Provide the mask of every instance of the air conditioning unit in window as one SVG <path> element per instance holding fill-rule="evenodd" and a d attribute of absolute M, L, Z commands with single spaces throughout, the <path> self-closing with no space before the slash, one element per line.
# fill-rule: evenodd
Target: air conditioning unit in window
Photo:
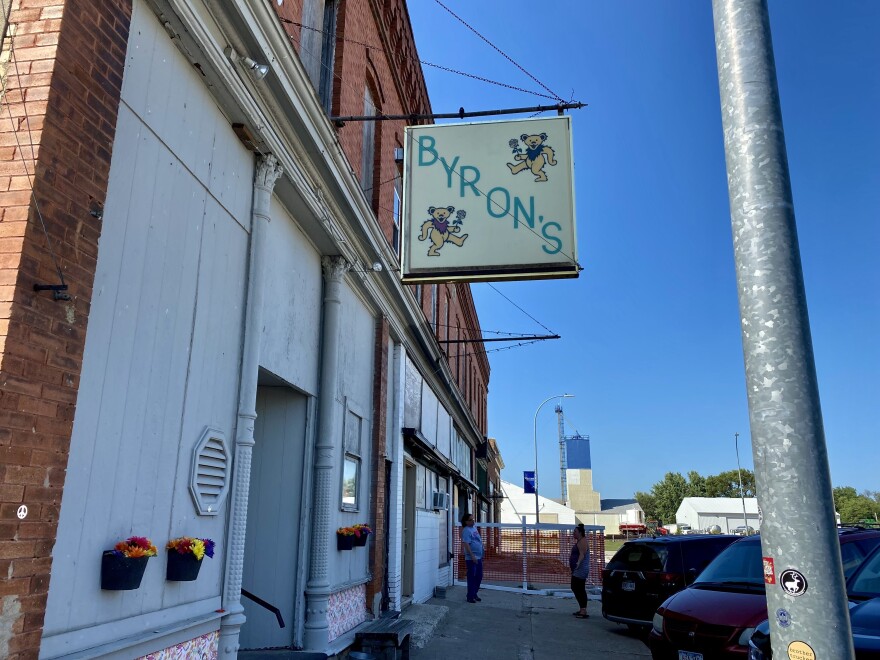
<path fill-rule="evenodd" d="M 445 510 L 449 508 L 449 493 L 438 491 L 434 491 L 432 498 L 432 508 L 435 510 Z"/>

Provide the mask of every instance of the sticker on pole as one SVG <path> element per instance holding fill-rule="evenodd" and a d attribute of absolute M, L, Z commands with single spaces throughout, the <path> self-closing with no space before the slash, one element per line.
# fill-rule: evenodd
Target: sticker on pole
<path fill-rule="evenodd" d="M 795 641 L 788 645 L 788 654 L 789 660 L 815 660 L 816 656 L 812 648 L 804 642 L 800 641 Z"/>
<path fill-rule="evenodd" d="M 776 610 L 776 617 L 778 624 L 783 628 L 788 628 L 791 624 L 791 618 L 790 614 L 786 609 L 781 608 Z"/>
<path fill-rule="evenodd" d="M 763 557 L 763 570 L 764 580 L 766 584 L 776 584 L 774 561 L 772 557 Z"/>
<path fill-rule="evenodd" d="M 786 594 L 793 596 L 801 596 L 807 591 L 808 585 L 807 581 L 804 575 L 795 569 L 787 569 L 780 574 L 779 579 L 780 584 Z"/>

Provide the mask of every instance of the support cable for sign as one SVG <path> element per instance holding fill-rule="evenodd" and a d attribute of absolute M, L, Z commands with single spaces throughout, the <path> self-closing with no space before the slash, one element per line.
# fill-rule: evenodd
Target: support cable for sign
<path fill-rule="evenodd" d="M 401 55 L 405 59 L 416 62 L 427 67 L 434 68 L 478 81 L 534 96 L 556 100 L 562 100 L 555 95 L 546 94 L 490 79 L 485 77 L 404 55 L 399 52 L 395 55 Z M 336 37 L 336 34 L 331 34 L 340 42 L 363 46 L 367 50 L 386 51 L 383 47 L 370 44 L 354 39 Z M 280 22 L 295 26 L 301 29 L 324 35 L 329 34 L 324 30 L 319 29 L 285 18 L 279 17 Z M 296 38 L 292 35 L 288 35 L 292 39 Z M 302 47 L 301 42 L 298 43 Z"/>
<path fill-rule="evenodd" d="M 561 97 L 550 89 L 533 75 L 526 70 L 509 56 L 496 46 L 473 27 L 456 14 L 439 0 L 434 1 L 455 18 L 506 59 L 523 73 L 556 98 L 557 100 L 562 101 Z"/>
<path fill-rule="evenodd" d="M 493 285 L 491 283 L 487 283 L 489 287 L 493 289 L 497 293 L 520 311 L 548 332 L 552 334 L 556 334 L 542 323 L 505 295 Z"/>
<path fill-rule="evenodd" d="M 586 107 L 586 104 L 580 103 L 562 103 L 552 106 L 547 106 L 547 109 L 555 109 L 561 112 L 560 108 L 565 109 L 569 106 L 573 109 Z M 327 70 L 329 74 L 351 89 L 360 93 L 360 91 L 355 89 L 353 85 L 342 80 L 341 76 L 334 72 L 333 69 L 322 62 L 322 67 Z M 499 210 L 504 212 L 497 217 L 508 216 L 516 220 L 514 216 L 509 210 L 505 210 L 498 202 L 491 200 L 489 201 Z M 549 240 L 542 236 L 526 223 L 525 228 L 548 245 L 555 247 Z M 576 266 L 580 270 L 584 270 L 573 256 L 564 252 L 560 253 L 568 258 L 572 265 Z M 375 120 L 382 117 L 391 117 L 380 114 L 379 110 L 373 103 L 373 109 L 377 111 L 377 115 L 361 118 L 365 120 Z M 299 46 L 301 50 L 314 57 L 314 53 L 305 48 L 300 41 Z M 486 195 L 485 192 L 477 188 L 472 182 L 468 184 L 479 194 Z M 464 178 L 458 169 L 452 168 L 450 174 L 454 173 L 464 180 Z M 462 112 L 467 116 L 477 116 L 464 113 L 463 107 L 456 116 L 460 116 Z M 407 115 L 405 116 L 398 116 L 402 119 L 409 119 L 414 115 Z M 505 111 L 484 111 L 488 113 L 500 113 Z M 536 109 L 523 109 L 523 111 L 531 111 Z M 346 118 L 331 118 L 331 120 L 342 119 Z M 379 183 L 380 186 L 389 181 Z M 294 36 L 290 35 L 291 40 L 294 40 Z M 317 61 L 321 61 L 319 57 Z"/>

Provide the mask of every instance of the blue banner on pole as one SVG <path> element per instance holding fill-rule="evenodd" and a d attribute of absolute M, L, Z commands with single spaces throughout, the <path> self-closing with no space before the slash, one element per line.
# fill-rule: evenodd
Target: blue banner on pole
<path fill-rule="evenodd" d="M 527 494 L 533 494 L 536 492 L 535 481 L 535 471 L 524 471 L 524 492 Z"/>

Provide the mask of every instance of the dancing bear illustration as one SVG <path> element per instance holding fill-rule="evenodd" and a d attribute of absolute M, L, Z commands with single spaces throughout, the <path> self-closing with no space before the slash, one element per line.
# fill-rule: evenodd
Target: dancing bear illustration
<path fill-rule="evenodd" d="M 427 211 L 431 217 L 422 224 L 421 233 L 418 240 L 423 241 L 430 239 L 432 244 L 427 253 L 428 256 L 440 256 L 439 251 L 447 241 L 461 247 L 468 237 L 468 233 L 460 236 L 455 235 L 461 230 L 461 222 L 467 213 L 461 209 L 456 215 L 455 222 L 450 224 L 449 217 L 455 210 L 454 206 L 440 207 L 430 206 Z"/>
<path fill-rule="evenodd" d="M 545 165 L 555 166 L 557 162 L 554 157 L 554 150 L 549 146 L 544 144 L 549 136 L 545 133 L 530 135 L 524 134 L 519 137 L 525 146 L 525 153 L 516 153 L 514 159 L 520 163 L 506 163 L 514 175 L 528 168 L 535 177 L 535 182 L 543 182 L 549 180 L 544 170 Z M 510 144 L 516 143 L 515 138 Z M 519 151 L 518 147 L 515 151 Z"/>

